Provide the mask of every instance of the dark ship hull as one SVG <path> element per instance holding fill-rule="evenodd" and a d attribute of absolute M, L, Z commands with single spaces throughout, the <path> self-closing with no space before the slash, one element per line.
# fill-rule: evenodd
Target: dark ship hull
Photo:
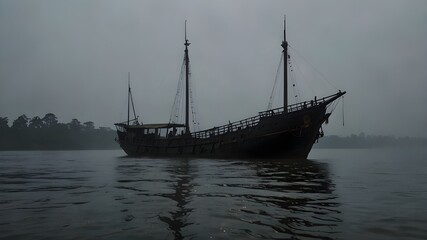
<path fill-rule="evenodd" d="M 228 158 L 249 157 L 260 158 L 307 158 L 314 143 L 323 133 L 319 131 L 322 125 L 328 118 L 330 114 L 326 112 L 327 106 L 346 92 L 340 92 L 318 102 L 304 103 L 289 106 L 287 112 L 282 108 L 261 112 L 257 116 L 203 131 L 175 136 L 168 135 L 163 137 L 159 135 L 160 129 L 165 129 L 167 133 L 176 126 L 172 124 L 144 125 L 136 125 L 116 124 L 118 128 L 118 141 L 123 150 L 130 156 L 167 156 Z M 157 129 L 152 133 L 148 133 L 148 129 Z"/>

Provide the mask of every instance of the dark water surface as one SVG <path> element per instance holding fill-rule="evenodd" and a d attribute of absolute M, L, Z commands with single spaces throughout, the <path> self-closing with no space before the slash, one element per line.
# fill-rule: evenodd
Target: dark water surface
<path fill-rule="evenodd" d="M 300 161 L 223 160 L 213 159 L 174 159 L 126 158 L 122 151 L 70 151 L 0 152 L 0 239 L 263 239 L 427 239 L 427 149 L 366 149 L 354 150 L 314 149 L 308 160 Z"/>

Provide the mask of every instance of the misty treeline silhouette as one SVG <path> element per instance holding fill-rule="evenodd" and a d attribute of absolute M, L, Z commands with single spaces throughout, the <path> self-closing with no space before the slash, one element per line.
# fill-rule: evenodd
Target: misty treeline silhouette
<path fill-rule="evenodd" d="M 9 125 L 9 119 L 6 117 L 0 117 L 0 150 L 57 150 L 80 149 L 105 149 L 118 148 L 118 144 L 114 140 L 116 135 L 115 131 L 110 128 L 103 127 L 95 128 L 94 122 L 90 121 L 82 123 L 77 119 L 73 119 L 68 123 L 59 123 L 54 113 L 48 113 L 42 118 L 36 116 L 32 118 L 28 118 L 25 114 L 20 116 Z"/>
<path fill-rule="evenodd" d="M 358 135 L 353 134 L 349 136 L 345 137 L 337 136 L 336 135 L 326 136 L 318 140 L 320 141 L 314 147 L 323 148 L 366 148 L 389 147 L 398 147 L 421 146 L 427 146 L 427 139 L 422 138 L 410 137 L 381 136 L 369 135 L 365 135 L 363 132 Z"/>

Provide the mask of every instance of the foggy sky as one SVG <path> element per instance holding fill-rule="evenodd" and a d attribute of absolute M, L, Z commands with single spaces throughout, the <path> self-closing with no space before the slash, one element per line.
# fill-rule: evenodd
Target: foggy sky
<path fill-rule="evenodd" d="M 188 21 L 188 33 L 193 86 L 201 127 L 208 128 L 252 116 L 266 109 L 281 54 L 283 15 L 287 16 L 287 36 L 295 62 L 298 89 L 303 100 L 334 93 L 339 89 L 348 91 L 344 99 L 345 127 L 342 126 L 342 108 L 339 104 L 325 129 L 326 134 L 346 135 L 356 133 L 427 137 L 427 0 L 397 1 L 393 0 L 373 1 L 229 1 L 74 1 L 16 1 L 2 0 L 0 4 L 0 116 L 9 117 L 10 122 L 21 114 L 43 117 L 48 112 L 56 113 L 60 122 L 69 122 L 73 117 L 83 121 L 94 121 L 97 126 L 108 126 L 126 119 L 127 103 L 127 73 L 131 71 L 131 79 L 136 111 L 144 123 L 168 122 L 176 90 L 184 48 L 184 20 Z M 290 86 L 290 102 L 295 100 Z M 282 92 L 277 92 L 276 99 L 280 100 Z"/>

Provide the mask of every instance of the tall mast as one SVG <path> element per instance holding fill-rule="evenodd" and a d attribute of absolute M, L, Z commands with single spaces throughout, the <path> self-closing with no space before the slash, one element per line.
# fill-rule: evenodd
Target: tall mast
<path fill-rule="evenodd" d="M 188 133 L 190 132 L 189 123 L 189 64 L 188 47 L 190 44 L 188 41 L 186 31 L 186 23 L 187 21 L 185 19 L 185 44 L 184 42 L 185 48 L 185 67 L 186 73 L 185 71 L 186 83 L 186 99 L 185 108 L 186 114 L 185 123 L 186 133 Z"/>
<path fill-rule="evenodd" d="M 128 72 L 128 105 L 127 120 L 127 125 L 129 125 L 129 121 L 130 107 L 130 96 L 131 92 L 130 85 L 130 72 Z"/>
<path fill-rule="evenodd" d="M 286 40 L 286 15 L 284 18 L 284 39 L 281 45 L 283 49 L 284 61 L 284 83 L 283 102 L 284 112 L 287 112 L 288 100 L 288 87 L 287 74 L 288 54 L 288 44 Z"/>

